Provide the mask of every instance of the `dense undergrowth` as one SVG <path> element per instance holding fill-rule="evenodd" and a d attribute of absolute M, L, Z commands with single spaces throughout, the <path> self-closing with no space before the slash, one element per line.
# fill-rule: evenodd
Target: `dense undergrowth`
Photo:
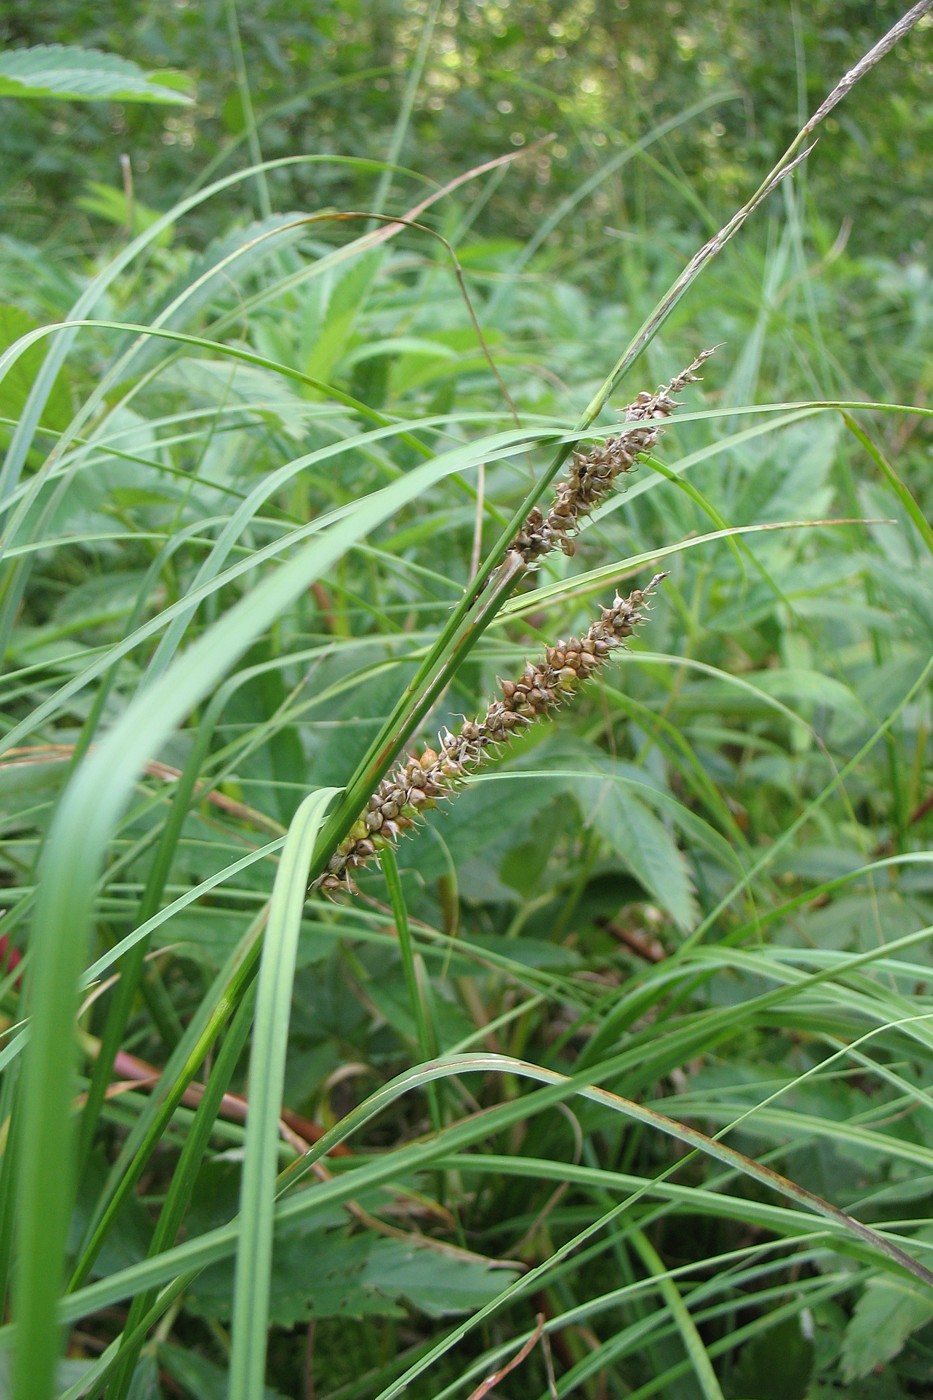
<path fill-rule="evenodd" d="M 184 224 L 228 189 L 205 189 L 99 259 L 52 267 L 39 249 L 8 239 L 0 289 L 9 354 L 3 360 L 2 750 L 3 1124 L 0 1260 L 14 1303 L 18 1396 L 47 1397 L 63 1257 L 69 1342 L 55 1394 L 369 1397 L 470 1395 L 533 1339 L 500 1393 L 780 1399 L 925 1395 L 933 1365 L 933 1174 L 930 757 L 933 554 L 928 476 L 932 278 L 922 261 L 854 258 L 808 197 L 805 167 L 690 289 L 582 435 L 582 450 L 619 430 L 625 406 L 718 344 L 652 452 L 595 510 L 571 554 L 551 553 L 507 594 L 496 571 L 544 479 L 581 440 L 580 413 L 694 251 L 648 225 L 596 247 L 579 275 L 558 254 L 471 234 L 483 176 L 408 225 L 279 214 L 230 226 L 196 252 Z M 505 679 L 660 571 L 668 571 L 630 648 L 480 768 L 337 903 L 304 892 L 389 766 L 484 712 Z M 80 1084 L 73 1083 L 75 985 Z"/>

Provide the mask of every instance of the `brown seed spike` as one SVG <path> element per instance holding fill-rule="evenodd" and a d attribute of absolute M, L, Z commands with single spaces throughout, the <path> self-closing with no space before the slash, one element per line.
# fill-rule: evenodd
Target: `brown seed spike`
<path fill-rule="evenodd" d="M 601 667 L 644 618 L 638 610 L 666 575 L 657 573 L 648 585 L 624 598 L 617 594 L 583 636 L 547 648 L 541 661 L 526 663 L 520 681 L 500 681 L 501 698 L 492 701 L 483 715 L 465 722 L 456 734 L 446 728 L 439 737 L 439 750 L 427 747 L 418 758 L 412 757 L 382 781 L 367 805 L 365 818 L 359 821 L 330 859 L 316 886 L 329 895 L 358 893 L 350 872 L 379 859 L 379 850 L 396 843 L 400 835 L 414 827 L 422 811 L 454 792 L 471 767 L 482 761 L 484 752 L 506 743 L 513 734 L 552 712 L 569 698 L 582 681 Z"/>
<path fill-rule="evenodd" d="M 566 556 L 572 556 L 575 548 L 572 537 L 578 533 L 582 523 L 608 494 L 619 475 L 631 471 L 639 457 L 648 454 L 655 446 L 662 423 L 677 407 L 676 395 L 700 377 L 696 372 L 714 351 L 704 349 L 689 366 L 653 394 L 643 389 L 638 394 L 622 415 L 628 430 L 584 451 L 574 448 L 566 475 L 555 485 L 554 503 L 545 518 L 538 506 L 532 508 L 509 550 L 510 564 L 517 557 L 526 568 L 558 546 Z M 645 425 L 634 429 L 628 426 L 634 423 Z"/>

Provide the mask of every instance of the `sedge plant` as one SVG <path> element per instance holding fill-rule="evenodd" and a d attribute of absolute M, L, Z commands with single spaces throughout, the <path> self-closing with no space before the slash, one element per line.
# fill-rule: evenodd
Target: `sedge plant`
<path fill-rule="evenodd" d="M 263 1387 L 365 1396 L 483 1394 L 484 1377 L 511 1373 L 531 1394 L 760 1394 L 779 1347 L 793 1396 L 853 1385 L 895 1358 L 904 1395 L 923 1373 L 933 1312 L 926 1205 L 930 1163 L 929 853 L 919 839 L 928 806 L 930 528 L 878 425 L 923 421 L 912 404 L 866 402 L 840 384 L 808 397 L 787 369 L 770 403 L 755 405 L 763 327 L 717 357 L 747 392 L 698 409 L 682 394 L 704 359 L 661 344 L 660 331 L 720 340 L 723 305 L 766 283 L 774 336 L 832 370 L 802 270 L 800 211 L 785 185 L 786 229 L 774 245 L 721 275 L 713 260 L 806 154 L 817 125 L 929 7 L 919 4 L 837 85 L 754 195 L 671 280 L 646 284 L 640 326 L 574 422 L 570 395 L 535 400 L 545 348 L 516 349 L 514 328 L 544 301 L 558 340 L 563 290 L 514 250 L 477 252 L 472 275 L 496 288 L 470 319 L 446 244 L 418 227 L 443 194 L 417 192 L 396 221 L 380 207 L 392 184 L 419 178 L 379 161 L 352 166 L 380 183 L 371 218 L 271 214 L 213 244 L 194 267 L 158 242 L 244 177 L 265 181 L 284 163 L 261 160 L 194 193 L 130 240 L 48 323 L 22 327 L 0 364 L 30 366 L 29 389 L 7 425 L 0 629 L 7 645 L 3 936 L 21 957 L 6 975 L 0 1253 L 11 1318 L 0 1334 L 18 1400 L 138 1393 L 161 1385 L 252 1399 Z M 658 356 L 657 371 L 614 424 L 602 416 L 639 356 Z M 707 314 L 689 331 L 679 305 L 708 286 Z M 490 389 L 491 356 L 513 402 L 506 415 Z M 592 358 L 592 334 L 580 334 L 566 360 Z M 73 1328 L 68 1360 L 56 1363 L 62 1328 Z"/>

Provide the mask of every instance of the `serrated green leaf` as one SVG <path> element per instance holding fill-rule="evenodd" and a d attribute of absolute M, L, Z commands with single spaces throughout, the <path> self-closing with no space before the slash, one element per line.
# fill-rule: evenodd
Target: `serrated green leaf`
<path fill-rule="evenodd" d="M 380 1240 L 372 1250 L 364 1274 L 364 1287 L 389 1298 L 403 1297 L 429 1316 L 438 1317 L 469 1312 L 483 1305 L 505 1289 L 517 1277 L 514 1270 L 493 1268 L 488 1260 L 455 1250 L 442 1251 L 397 1240 Z"/>
<path fill-rule="evenodd" d="M 449 1316 L 482 1306 L 514 1280 L 514 1270 L 496 1268 L 488 1259 L 456 1249 L 442 1250 L 403 1241 L 360 1235 L 351 1237 L 338 1230 L 311 1233 L 299 1229 L 276 1241 L 268 1318 L 273 1325 L 292 1327 L 314 1318 L 337 1317 L 349 1318 L 403 1316 L 405 1302 L 433 1317 Z M 205 1270 L 193 1286 L 188 1305 L 195 1314 L 224 1321 L 229 1317 L 232 1275 L 230 1260 Z"/>
<path fill-rule="evenodd" d="M 77 46 L 41 45 L 34 47 L 10 50 L 0 55 L 0 95 L 32 99 L 40 98 L 178 104 L 189 105 L 193 99 L 177 89 L 188 81 L 177 73 L 150 75 L 130 61 L 119 56 Z"/>
<path fill-rule="evenodd" d="M 697 909 L 689 867 L 673 836 L 646 804 L 620 781 L 613 780 L 608 774 L 606 778 L 582 778 L 576 793 L 583 814 L 658 904 L 667 911 L 681 931 L 687 931 L 696 924 Z"/>
<path fill-rule="evenodd" d="M 843 1378 L 848 1382 L 865 1377 L 900 1353 L 909 1337 L 933 1318 L 933 1298 L 905 1279 L 885 1274 L 869 1279 L 847 1328 L 842 1353 Z"/>

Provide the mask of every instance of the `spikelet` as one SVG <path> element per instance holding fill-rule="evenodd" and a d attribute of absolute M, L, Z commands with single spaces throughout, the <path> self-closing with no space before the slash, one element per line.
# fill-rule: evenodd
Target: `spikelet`
<path fill-rule="evenodd" d="M 455 734 L 446 728 L 438 737 L 438 749 L 427 748 L 419 756 L 411 756 L 380 782 L 365 810 L 331 858 L 317 885 L 327 893 L 356 892 L 352 873 L 379 856 L 379 852 L 414 826 L 422 813 L 450 794 L 468 773 L 476 769 L 487 752 L 497 750 L 516 733 L 554 710 L 600 667 L 644 619 L 647 598 L 666 575 L 658 573 L 647 586 L 623 598 L 617 594 L 611 606 L 605 607 L 583 636 L 558 641 L 536 662 L 528 662 L 518 680 L 500 680 L 500 698 L 494 699 L 480 719 L 465 722 Z"/>
<path fill-rule="evenodd" d="M 527 567 L 558 546 L 569 557 L 576 551 L 573 536 L 578 533 L 582 522 L 609 493 L 619 476 L 630 471 L 638 459 L 648 454 L 656 444 L 663 422 L 678 406 L 674 396 L 700 377 L 696 372 L 714 351 L 704 349 L 685 370 L 653 394 L 643 390 L 625 410 L 625 422 L 644 425 L 608 439 L 587 452 L 573 451 L 569 471 L 556 483 L 554 502 L 546 517 L 538 507 L 533 507 L 510 546 L 510 552 L 519 556 Z"/>

